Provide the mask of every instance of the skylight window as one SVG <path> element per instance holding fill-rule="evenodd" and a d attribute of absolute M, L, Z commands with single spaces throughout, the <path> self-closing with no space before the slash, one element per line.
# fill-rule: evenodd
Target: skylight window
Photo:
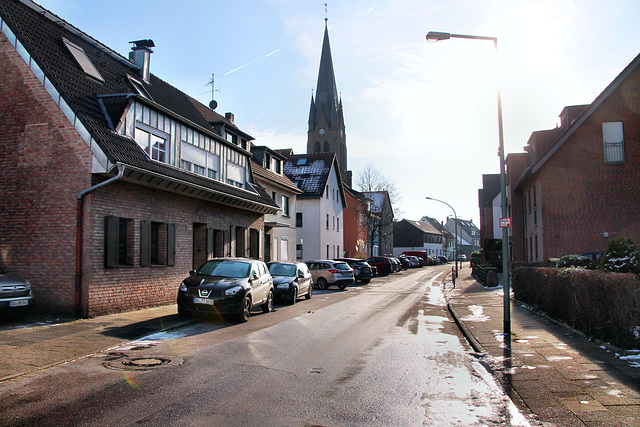
<path fill-rule="evenodd" d="M 297 165 L 306 165 L 307 163 L 307 159 L 305 158 L 299 158 L 297 161 Z"/>
<path fill-rule="evenodd" d="M 143 84 L 138 81 L 137 80 L 133 79 L 129 76 L 129 80 L 136 91 L 142 96 L 148 99 L 153 101 L 153 100 L 143 85 Z"/>
<path fill-rule="evenodd" d="M 78 64 L 83 70 L 87 75 L 101 82 L 104 82 L 104 79 L 87 56 L 84 50 L 80 47 L 63 38 L 63 41 L 70 52 Z"/>

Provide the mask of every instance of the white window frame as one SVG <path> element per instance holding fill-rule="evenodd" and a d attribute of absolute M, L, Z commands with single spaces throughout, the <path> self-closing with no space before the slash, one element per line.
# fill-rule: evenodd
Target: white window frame
<path fill-rule="evenodd" d="M 624 130 L 622 121 L 616 121 L 612 122 L 602 122 L 603 136 L 604 162 L 606 163 L 620 164 L 625 162 Z"/>

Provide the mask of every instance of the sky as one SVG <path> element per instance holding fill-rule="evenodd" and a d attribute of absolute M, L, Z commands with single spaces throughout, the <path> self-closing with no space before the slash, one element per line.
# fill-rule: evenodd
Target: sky
<path fill-rule="evenodd" d="M 218 103 L 217 113 L 234 112 L 236 126 L 256 138 L 254 143 L 275 149 L 292 148 L 296 154 L 305 154 L 311 96 L 316 86 L 326 16 L 337 87 L 343 101 L 348 153 L 348 169 L 353 171 L 354 181 L 369 163 L 396 186 L 400 197 L 393 207 L 397 218 L 417 220 L 426 215 L 444 222 L 453 210 L 442 203 L 426 200 L 426 195 L 449 203 L 459 217 L 479 224 L 478 189 L 482 187 L 482 175 L 499 173 L 497 93 L 501 91 L 506 153 L 521 152 L 532 132 L 559 126 L 559 114 L 565 106 L 591 103 L 640 52 L 640 5 L 637 0 L 379 0 L 312 1 L 308 0 L 109 0 L 35 0 L 44 7 L 125 57 L 133 40 L 152 39 L 156 45 L 150 61 L 152 73 L 207 105 L 213 97 Z M 498 38 L 498 52 L 491 41 L 456 39 L 431 43 L 425 37 L 429 30 Z"/>

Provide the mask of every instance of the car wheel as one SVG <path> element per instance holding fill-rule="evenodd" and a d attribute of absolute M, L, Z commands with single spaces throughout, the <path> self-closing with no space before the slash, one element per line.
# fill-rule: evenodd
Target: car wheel
<path fill-rule="evenodd" d="M 261 306 L 263 313 L 268 313 L 272 311 L 273 307 L 273 292 L 274 291 L 270 290 L 267 297 L 267 301 Z"/>
<path fill-rule="evenodd" d="M 311 299 L 313 290 L 313 284 L 310 284 L 308 290 L 307 294 L 305 295 L 305 299 Z"/>
<path fill-rule="evenodd" d="M 296 303 L 298 296 L 298 292 L 297 288 L 293 288 L 291 292 L 291 297 L 288 304 L 293 305 Z"/>
<path fill-rule="evenodd" d="M 247 295 L 244 299 L 242 304 L 242 308 L 238 316 L 238 321 L 241 323 L 247 322 L 250 316 L 251 306 L 251 300 L 249 295 Z"/>
<path fill-rule="evenodd" d="M 189 311 L 179 306 L 178 307 L 178 313 L 179 317 L 185 319 L 190 318 L 192 317 L 192 313 Z"/>
<path fill-rule="evenodd" d="M 363 278 L 362 283 L 366 285 L 366 284 L 370 283 L 370 279 L 364 279 Z"/>
<path fill-rule="evenodd" d="M 325 290 L 328 286 L 327 280 L 323 278 L 319 278 L 316 283 L 317 287 L 322 290 Z"/>
<path fill-rule="evenodd" d="M 343 290 L 348 286 L 345 284 L 342 284 L 338 285 L 339 289 Z"/>

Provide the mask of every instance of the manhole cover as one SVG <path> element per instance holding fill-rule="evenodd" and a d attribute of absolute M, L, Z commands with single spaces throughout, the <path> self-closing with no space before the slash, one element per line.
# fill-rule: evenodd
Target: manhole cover
<path fill-rule="evenodd" d="M 181 365 L 184 361 L 179 358 L 173 358 L 162 356 L 140 357 L 130 357 L 126 356 L 113 358 L 102 363 L 107 368 L 117 370 L 148 370 L 164 366 Z"/>

